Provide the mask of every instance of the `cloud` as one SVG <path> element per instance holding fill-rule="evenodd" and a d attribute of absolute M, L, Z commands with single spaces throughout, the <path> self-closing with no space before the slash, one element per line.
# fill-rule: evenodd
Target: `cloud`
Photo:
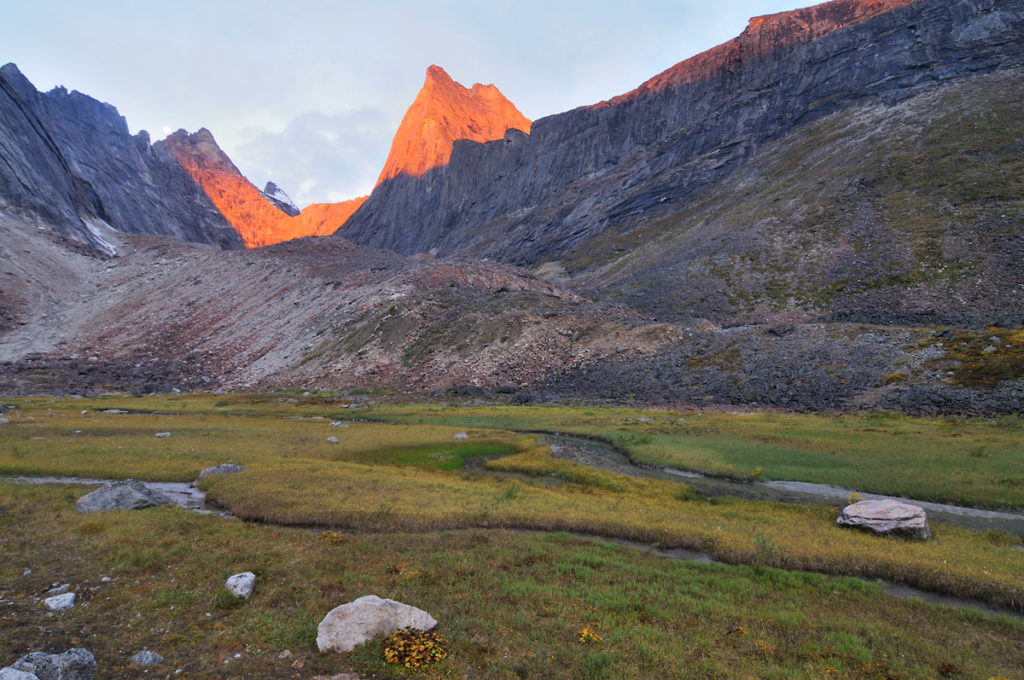
<path fill-rule="evenodd" d="M 396 124 L 382 109 L 367 107 L 352 111 L 332 114 L 311 111 L 295 116 L 280 132 L 254 131 L 249 139 L 233 144 L 225 150 L 242 172 L 261 189 L 269 179 L 286 191 L 300 207 L 313 202 L 333 202 L 369 193 L 384 163 Z"/>

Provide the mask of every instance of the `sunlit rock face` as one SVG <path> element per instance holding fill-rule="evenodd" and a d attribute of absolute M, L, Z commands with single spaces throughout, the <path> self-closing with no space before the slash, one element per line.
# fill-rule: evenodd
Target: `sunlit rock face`
<path fill-rule="evenodd" d="M 932 88 L 1022 63 L 1019 35 L 1024 16 L 1019 4 L 977 0 L 836 0 L 814 7 L 753 19 L 739 37 L 672 67 L 632 91 L 603 102 L 532 121 L 529 135 L 510 129 L 502 139 L 483 143 L 456 141 L 449 161 L 419 177 L 401 174 L 379 185 L 368 201 L 336 234 L 364 245 L 413 254 L 476 256 L 529 267 L 564 259 L 602 238 L 609 245 L 648 220 L 682 208 L 693 198 L 744 167 L 764 145 L 844 109 L 867 102 L 891 106 Z"/>
<path fill-rule="evenodd" d="M 180 129 L 162 142 L 181 165 L 203 189 L 209 198 L 240 235 L 247 247 L 259 247 L 306 236 L 331 234 L 365 201 L 364 197 L 338 203 L 312 204 L 293 217 L 273 203 L 243 176 L 227 155 L 221 150 L 210 131 L 204 128 L 192 134 Z"/>
<path fill-rule="evenodd" d="M 503 138 L 507 129 L 516 129 L 529 134 L 531 123 L 494 85 L 474 84 L 470 90 L 457 83 L 439 66 L 429 66 L 423 87 L 406 113 L 395 135 L 387 160 L 378 180 L 378 184 L 399 175 L 422 176 L 430 169 L 448 164 L 455 140 L 491 141 Z"/>
<path fill-rule="evenodd" d="M 807 8 L 751 18 L 746 29 L 737 37 L 680 63 L 655 76 L 631 91 L 595 105 L 600 108 L 623 103 L 639 97 L 726 74 L 743 64 L 756 60 L 784 47 L 811 41 L 838 30 L 861 22 L 896 8 L 913 3 L 918 0 L 834 0 Z"/>

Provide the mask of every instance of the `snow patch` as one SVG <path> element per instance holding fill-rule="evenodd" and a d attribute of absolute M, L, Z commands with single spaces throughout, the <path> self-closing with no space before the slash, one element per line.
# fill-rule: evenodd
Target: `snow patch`
<path fill-rule="evenodd" d="M 89 231 L 93 237 L 95 246 L 107 255 L 114 256 L 118 255 L 117 247 L 107 239 L 115 239 L 116 230 L 108 224 L 102 220 L 96 219 L 85 219 L 84 221 Z"/>

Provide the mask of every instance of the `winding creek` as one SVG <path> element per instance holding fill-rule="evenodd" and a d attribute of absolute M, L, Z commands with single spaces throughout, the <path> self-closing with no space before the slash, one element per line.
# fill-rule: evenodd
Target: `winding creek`
<path fill-rule="evenodd" d="M 992 529 L 1024 537 L 1024 513 L 973 508 L 870 493 L 823 484 L 792 481 L 767 481 L 741 482 L 668 468 L 655 469 L 634 464 L 626 454 L 603 442 L 578 436 L 561 434 L 544 434 L 541 442 L 550 446 L 556 457 L 598 468 L 632 476 L 678 481 L 692 486 L 708 497 L 732 496 L 748 499 L 791 503 L 842 506 L 848 504 L 851 494 L 856 493 L 864 500 L 892 498 L 924 508 L 930 521 L 953 524 L 973 529 Z"/>
<path fill-rule="evenodd" d="M 801 504 L 844 505 L 855 491 L 829 485 L 787 481 L 739 482 L 670 468 L 654 469 L 633 463 L 626 454 L 607 443 L 577 435 L 534 432 L 556 457 L 625 475 L 675 481 L 693 486 L 707 497 L 733 496 L 748 499 Z M 863 499 L 895 498 L 925 508 L 930 520 L 958 525 L 974 529 L 993 529 L 1024 537 L 1024 513 L 987 510 L 858 492 Z M 991 607 L 983 602 L 923 591 L 897 582 L 876 580 L 887 595 L 902 598 L 918 598 L 933 604 L 972 609 L 990 615 L 1000 615 L 1024 621 L 1024 615 Z M 148 486 L 168 495 L 178 506 L 191 510 L 231 517 L 229 513 L 220 508 L 208 507 L 203 492 L 188 482 L 147 482 Z M 680 548 L 660 549 L 647 544 L 609 537 L 595 537 L 637 550 L 652 552 L 663 558 L 709 564 L 717 562 L 711 555 Z M 38 484 L 53 483 L 97 486 L 114 480 L 66 477 L 26 476 L 0 477 L 4 481 Z M 484 468 L 481 461 L 470 461 L 467 471 L 507 478 L 508 473 L 492 473 Z"/>

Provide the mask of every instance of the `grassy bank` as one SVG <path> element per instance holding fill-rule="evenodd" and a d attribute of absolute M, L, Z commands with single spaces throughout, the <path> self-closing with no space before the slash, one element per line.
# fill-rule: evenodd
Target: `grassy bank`
<path fill-rule="evenodd" d="M 317 621 L 332 607 L 370 592 L 422 607 L 439 619 L 438 631 L 449 643 L 450 657 L 413 675 L 434 678 L 859 678 L 1019 677 L 1024 668 L 1024 630 L 1020 623 L 883 596 L 876 585 L 857 580 L 788 572 L 760 566 L 735 567 L 674 562 L 631 549 L 561 534 L 540 535 L 478 530 L 320 537 L 319 532 L 257 525 L 165 508 L 84 516 L 73 512 L 80 487 L 0 485 L 0 520 L 4 558 L 0 565 L 0 664 L 33 649 L 61 650 L 82 644 L 97 654 L 101 677 L 289 678 L 349 672 L 384 678 L 409 676 L 384 667 L 379 639 L 347 655 L 317 654 L 314 641 Z M 49 617 L 38 599 L 53 582 L 71 583 L 79 595 L 77 607 Z M 227 576 L 246 569 L 258 573 L 256 592 L 248 602 L 234 601 L 221 587 Z M 127 658 L 144 647 L 160 653 L 167 661 L 149 672 L 130 666 Z M 579 643 L 579 630 L 594 630 L 600 641 Z"/>

